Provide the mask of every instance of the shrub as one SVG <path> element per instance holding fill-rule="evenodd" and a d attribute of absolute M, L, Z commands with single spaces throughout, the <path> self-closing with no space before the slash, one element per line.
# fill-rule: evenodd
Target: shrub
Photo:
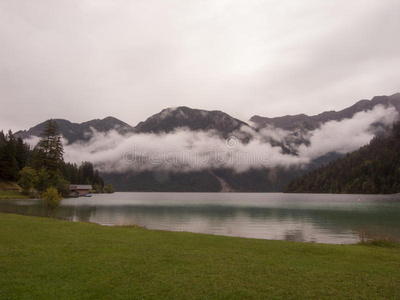
<path fill-rule="evenodd" d="M 49 187 L 42 196 L 48 208 L 54 209 L 58 207 L 62 199 L 61 195 L 58 192 L 56 188 L 52 187 Z"/>
<path fill-rule="evenodd" d="M 111 184 L 107 184 L 104 188 L 104 190 L 103 188 L 104 193 L 113 193 L 115 192 Z"/>

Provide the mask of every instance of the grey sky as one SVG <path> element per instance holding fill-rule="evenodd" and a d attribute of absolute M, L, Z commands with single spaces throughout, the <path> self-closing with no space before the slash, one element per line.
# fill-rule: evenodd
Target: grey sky
<path fill-rule="evenodd" d="M 64 118 L 76 122 L 113 116 L 133 125 L 164 108 L 183 105 L 195 108 L 222 110 L 245 121 L 255 114 L 269 117 L 301 113 L 314 114 L 327 110 L 340 110 L 361 99 L 368 99 L 376 95 L 389 95 L 400 91 L 400 0 L 345 0 L 332 1 L 310 0 L 305 1 L 257 0 L 236 1 L 194 0 L 167 1 L 159 0 L 124 1 L 120 0 L 19 0 L 0 0 L 0 129 L 26 129 L 49 118 Z"/>

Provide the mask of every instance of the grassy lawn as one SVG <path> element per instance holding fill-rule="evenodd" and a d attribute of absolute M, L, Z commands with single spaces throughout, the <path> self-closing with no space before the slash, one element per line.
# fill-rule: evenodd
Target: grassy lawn
<path fill-rule="evenodd" d="M 387 248 L 359 245 L 331 245 L 223 237 L 199 234 L 156 231 L 130 227 L 105 227 L 87 223 L 69 222 L 45 218 L 0 214 L 0 299 L 161 299 L 165 298 L 188 299 L 267 299 L 276 298 L 295 299 L 304 298 L 323 299 L 327 298 L 344 299 L 400 299 L 400 247 Z"/>
<path fill-rule="evenodd" d="M 0 200 L 3 199 L 23 199 L 30 198 L 30 195 L 23 195 L 22 193 L 14 191 L 0 191 Z"/>

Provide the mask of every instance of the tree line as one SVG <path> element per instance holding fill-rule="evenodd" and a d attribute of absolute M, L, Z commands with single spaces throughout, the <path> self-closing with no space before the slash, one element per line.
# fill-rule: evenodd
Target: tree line
<path fill-rule="evenodd" d="M 84 162 L 80 165 L 65 162 L 63 158 L 64 151 L 57 123 L 51 119 L 46 121 L 46 125 L 44 131 L 42 132 L 40 142 L 33 148 L 31 147 L 20 138 L 16 139 L 10 129 L 6 134 L 0 130 L 0 181 L 7 181 L 18 182 L 25 192 L 29 192 L 33 188 L 40 192 L 44 192 L 48 187 L 55 187 L 62 196 L 67 197 L 70 192 L 69 187 L 70 183 L 77 184 L 90 184 L 96 192 L 114 192 L 111 185 L 104 185 L 104 182 L 97 169 L 96 170 L 91 162 Z"/>
<path fill-rule="evenodd" d="M 382 133 L 374 137 L 369 144 L 349 154 L 345 157 L 334 161 L 327 165 L 311 172 L 292 181 L 284 190 L 284 192 L 315 193 L 333 193 L 388 194 L 400 192 L 400 122 L 396 122 L 393 126 Z"/>

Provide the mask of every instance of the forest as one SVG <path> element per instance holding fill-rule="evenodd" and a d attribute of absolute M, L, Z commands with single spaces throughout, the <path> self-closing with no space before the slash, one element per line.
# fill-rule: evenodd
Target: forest
<path fill-rule="evenodd" d="M 26 143 L 20 138 L 15 139 L 11 129 L 6 134 L 0 130 L 0 181 L 7 182 L 18 182 L 25 192 L 34 189 L 40 192 L 44 191 L 49 187 L 56 187 L 59 193 L 65 196 L 69 196 L 69 184 L 90 184 L 95 192 L 113 192 L 112 186 L 109 185 L 105 186 L 104 182 L 97 169 L 96 170 L 91 162 L 82 162 L 80 166 L 64 161 L 63 156 L 64 151 L 61 141 L 61 136 L 58 130 L 58 126 L 56 122 L 50 119 L 46 121 L 46 126 L 42 134 L 39 144 L 33 147 Z"/>

